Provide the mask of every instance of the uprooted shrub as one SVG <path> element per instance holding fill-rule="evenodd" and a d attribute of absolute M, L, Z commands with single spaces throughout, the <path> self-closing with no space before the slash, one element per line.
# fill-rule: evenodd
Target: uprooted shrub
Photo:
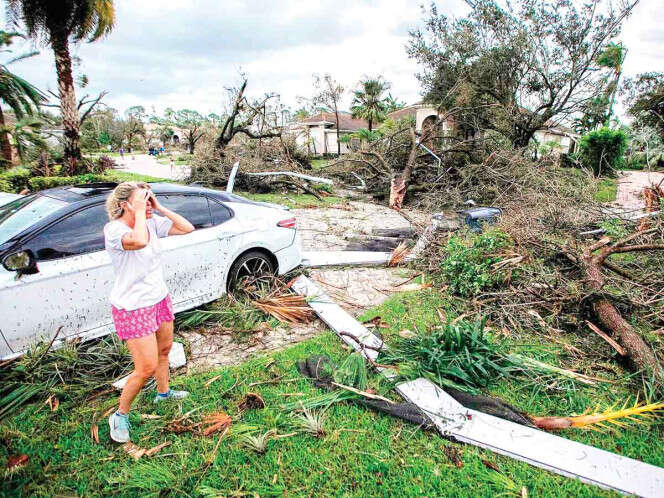
<path fill-rule="evenodd" d="M 473 296 L 483 291 L 504 283 L 510 275 L 508 271 L 495 267 L 503 260 L 505 251 L 512 245 L 509 236 L 499 229 L 492 229 L 483 233 L 455 235 L 450 238 L 444 250 L 444 257 L 440 265 L 445 282 L 449 287 L 450 292 L 463 296 Z"/>

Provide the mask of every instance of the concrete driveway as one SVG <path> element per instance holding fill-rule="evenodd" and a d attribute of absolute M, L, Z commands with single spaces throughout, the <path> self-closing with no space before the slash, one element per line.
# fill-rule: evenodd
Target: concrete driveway
<path fill-rule="evenodd" d="M 146 154 L 125 154 L 124 158 L 114 158 L 118 164 L 120 170 L 145 175 L 173 180 L 183 180 L 189 176 L 190 169 L 188 165 L 174 165 L 172 172 L 169 164 L 160 164 L 154 156 L 150 156 Z M 164 158 L 169 156 L 160 156 Z"/>

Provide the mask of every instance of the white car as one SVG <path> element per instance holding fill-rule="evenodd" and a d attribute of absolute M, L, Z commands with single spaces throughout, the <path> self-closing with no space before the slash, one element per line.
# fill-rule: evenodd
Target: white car
<path fill-rule="evenodd" d="M 50 341 L 60 328 L 57 340 L 79 337 L 88 339 L 114 332 L 108 299 L 114 279 L 113 269 L 104 247 L 103 226 L 108 222 L 104 202 L 116 183 L 97 183 L 51 189 L 17 199 L 0 207 L 0 290 L 0 359 L 5 360 L 21 355 L 32 345 L 41 340 Z M 199 187 L 154 183 L 151 187 L 162 204 L 187 218 L 197 228 L 191 234 L 162 238 L 162 259 L 165 279 L 170 291 L 176 312 L 190 309 L 220 297 L 244 276 L 268 273 L 283 274 L 298 266 L 301 258 L 295 218 L 282 206 L 250 201 L 237 195 Z"/>

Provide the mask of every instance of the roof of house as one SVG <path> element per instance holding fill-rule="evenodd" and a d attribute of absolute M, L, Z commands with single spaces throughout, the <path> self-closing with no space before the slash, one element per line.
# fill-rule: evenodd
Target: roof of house
<path fill-rule="evenodd" d="M 368 122 L 363 119 L 356 119 L 352 118 L 351 114 L 344 112 L 339 112 L 339 122 L 340 130 L 344 130 L 355 131 L 361 128 L 368 128 Z M 305 119 L 299 122 L 300 124 L 311 125 L 329 124 L 336 125 L 336 120 L 334 112 L 323 112 Z"/>

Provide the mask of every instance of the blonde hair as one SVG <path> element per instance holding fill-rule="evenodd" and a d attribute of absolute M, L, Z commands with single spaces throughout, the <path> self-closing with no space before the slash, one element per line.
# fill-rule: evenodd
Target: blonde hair
<path fill-rule="evenodd" d="M 108 216 L 111 221 L 116 219 L 122 216 L 124 208 L 120 205 L 124 202 L 128 201 L 134 191 L 140 188 L 151 190 L 151 188 L 146 182 L 136 182 L 133 181 L 129 182 L 123 182 L 116 187 L 109 196 L 106 201 L 106 209 Z"/>

